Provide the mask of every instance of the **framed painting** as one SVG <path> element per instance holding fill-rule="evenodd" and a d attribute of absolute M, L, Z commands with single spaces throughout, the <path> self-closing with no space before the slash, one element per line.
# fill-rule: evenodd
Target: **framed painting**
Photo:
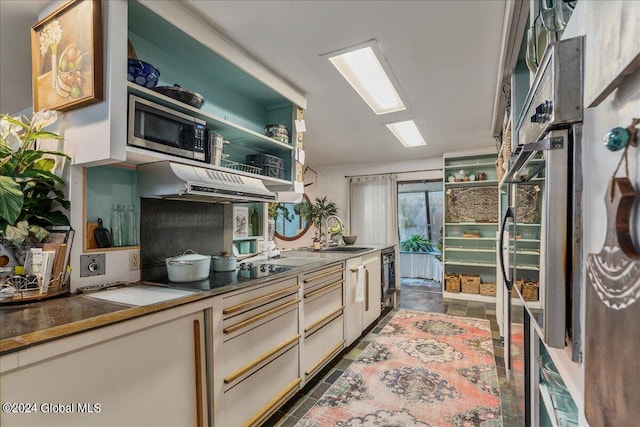
<path fill-rule="evenodd" d="M 69 111 L 102 100 L 103 95 L 102 30 L 102 0 L 72 0 L 59 8 L 33 26 L 31 32 L 33 105 L 34 111 L 46 110 Z"/>
<path fill-rule="evenodd" d="M 249 208 L 245 206 L 233 206 L 233 238 L 235 239 L 244 238 L 248 237 L 249 213 L 248 214 Z"/>

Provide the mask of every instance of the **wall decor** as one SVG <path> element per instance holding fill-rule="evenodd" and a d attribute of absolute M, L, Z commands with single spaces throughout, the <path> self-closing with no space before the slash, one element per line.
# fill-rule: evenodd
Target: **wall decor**
<path fill-rule="evenodd" d="M 497 186 L 486 186 L 482 187 L 449 188 L 446 192 L 447 214 L 446 222 L 477 222 L 498 223 L 498 190 Z"/>
<path fill-rule="evenodd" d="M 585 368 L 585 413 L 590 425 L 623 425 L 634 419 L 640 419 L 640 391 L 637 381 L 640 370 L 640 358 L 635 350 L 640 339 L 640 255 L 635 250 L 630 231 L 630 219 L 636 192 L 628 178 L 613 178 L 605 195 L 607 211 L 607 227 L 604 245 L 599 253 L 588 255 L 587 266 Z M 615 363 L 610 362 L 615 353 Z"/>
<path fill-rule="evenodd" d="M 249 207 L 245 206 L 234 206 L 233 211 L 233 238 L 235 239 L 248 237 L 249 213 Z"/>
<path fill-rule="evenodd" d="M 518 222 L 528 224 L 538 222 L 538 194 L 540 191 L 540 186 L 533 184 L 529 185 L 520 185 L 516 186 L 517 190 L 516 217 Z"/>
<path fill-rule="evenodd" d="M 59 8 L 33 26 L 31 31 L 32 77 L 34 111 L 47 110 L 67 111 L 100 101 L 103 97 L 102 5 L 101 0 L 72 0 Z"/>

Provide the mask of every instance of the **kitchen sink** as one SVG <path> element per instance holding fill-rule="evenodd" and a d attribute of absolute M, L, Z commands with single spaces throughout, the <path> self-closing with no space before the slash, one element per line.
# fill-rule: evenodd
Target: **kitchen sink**
<path fill-rule="evenodd" d="M 323 252 L 351 252 L 355 253 L 370 250 L 374 248 L 366 247 L 344 246 L 338 246 L 336 247 L 332 247 L 320 250 Z"/>

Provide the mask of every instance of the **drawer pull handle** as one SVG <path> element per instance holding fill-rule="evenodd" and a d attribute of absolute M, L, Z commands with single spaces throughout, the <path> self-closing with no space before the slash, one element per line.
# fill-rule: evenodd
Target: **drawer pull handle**
<path fill-rule="evenodd" d="M 365 268 L 366 275 L 365 273 L 366 280 L 365 299 L 365 311 L 369 312 L 369 284 L 370 286 L 369 279 L 369 270 L 368 270 Z"/>
<path fill-rule="evenodd" d="M 202 371 L 201 348 L 201 342 L 200 321 L 196 319 L 193 322 L 194 344 L 195 360 L 195 375 L 196 397 L 196 423 L 197 427 L 204 427 L 203 406 L 203 392 Z"/>
<path fill-rule="evenodd" d="M 309 376 L 316 373 L 320 368 L 338 352 L 342 349 L 345 343 L 345 340 L 341 340 L 340 342 L 327 353 L 315 364 L 307 371 L 305 371 L 305 376 Z"/>
<path fill-rule="evenodd" d="M 305 336 L 325 325 L 329 323 L 341 315 L 344 308 L 344 305 L 343 305 L 333 312 L 313 323 L 309 327 L 305 329 Z"/>
<path fill-rule="evenodd" d="M 317 275 L 303 280 L 304 283 L 309 283 L 318 279 L 339 273 L 343 271 L 343 270 L 344 269 L 341 268 L 334 270 Z"/>
<path fill-rule="evenodd" d="M 237 370 L 228 376 L 224 378 L 224 383 L 228 384 L 234 381 L 241 376 L 266 360 L 271 357 L 298 340 L 300 337 L 299 333 L 289 339 L 278 346 L 272 349 L 250 362 Z"/>
<path fill-rule="evenodd" d="M 322 293 L 327 292 L 341 286 L 344 282 L 341 278 L 341 280 L 334 282 L 323 287 L 310 292 L 304 295 L 304 298 L 310 298 Z"/>
<path fill-rule="evenodd" d="M 223 329 L 223 334 L 228 334 L 234 332 L 262 319 L 299 303 L 301 299 L 297 299 L 281 305 L 262 313 L 252 317 L 248 319 Z"/>
<path fill-rule="evenodd" d="M 248 308 L 259 304 L 269 300 L 275 298 L 282 296 L 297 290 L 300 286 L 296 285 L 291 287 L 262 296 L 245 302 L 234 306 L 223 309 L 223 315 L 229 315 Z"/>
<path fill-rule="evenodd" d="M 261 423 L 287 400 L 298 390 L 298 385 L 302 382 L 301 378 L 297 378 L 292 382 L 280 393 L 270 401 L 258 412 L 243 425 L 243 427 L 250 427 L 257 426 Z"/>

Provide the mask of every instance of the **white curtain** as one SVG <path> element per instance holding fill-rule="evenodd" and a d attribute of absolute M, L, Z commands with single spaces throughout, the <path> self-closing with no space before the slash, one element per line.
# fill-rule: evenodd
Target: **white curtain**
<path fill-rule="evenodd" d="M 358 235 L 358 241 L 363 243 L 396 245 L 398 241 L 397 218 L 397 176 L 393 174 L 355 177 L 350 178 L 350 192 L 349 215 L 350 233 Z"/>

